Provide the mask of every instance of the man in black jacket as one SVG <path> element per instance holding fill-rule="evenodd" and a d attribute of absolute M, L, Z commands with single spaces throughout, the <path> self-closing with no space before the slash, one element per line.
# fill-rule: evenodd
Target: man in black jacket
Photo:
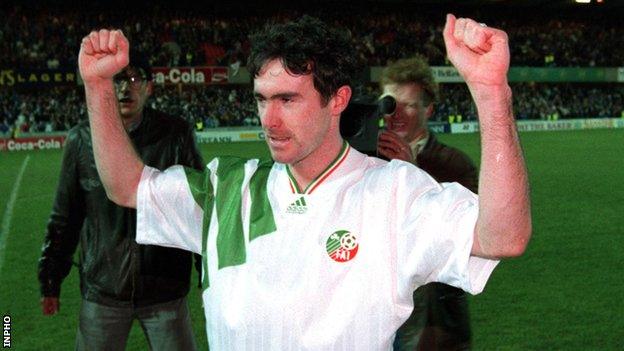
<path fill-rule="evenodd" d="M 172 350 L 196 350 L 186 298 L 190 284 L 190 274 L 193 256 L 189 251 L 148 245 L 138 245 L 135 240 L 136 210 L 115 205 L 108 199 L 97 172 L 93 154 L 89 124 L 86 120 L 70 130 L 65 146 L 60 179 L 54 204 L 48 224 L 39 267 L 43 315 L 57 314 L 60 307 L 59 299 L 61 283 L 70 271 L 74 251 L 80 242 L 80 284 L 82 299 L 76 343 L 76 350 L 123 350 L 134 318 L 140 322 L 151 349 Z M 123 125 L 144 163 L 163 170 L 175 163 L 199 169 L 203 168 L 203 161 L 196 146 L 192 127 L 184 120 L 169 116 L 144 106 L 153 89 L 151 68 L 141 54 L 134 54 L 128 66 L 114 78 L 114 84 Z"/>
<path fill-rule="evenodd" d="M 476 193 L 478 185 L 478 171 L 468 156 L 459 150 L 438 142 L 434 134 L 427 129 L 427 122 L 433 112 L 433 106 L 438 94 L 438 87 L 433 78 L 431 70 L 424 58 L 418 56 L 412 58 L 399 60 L 384 69 L 380 83 L 383 91 L 382 96 L 391 96 L 396 100 L 395 110 L 385 115 L 386 129 L 380 134 L 378 142 L 378 153 L 389 159 L 399 159 L 413 163 L 428 173 L 439 182 L 457 182 Z M 414 293 L 414 309 L 410 317 L 397 332 L 394 345 L 396 350 L 458 350 L 469 349 L 471 337 L 466 293 L 460 289 L 441 283 L 431 283 L 418 288 Z"/>

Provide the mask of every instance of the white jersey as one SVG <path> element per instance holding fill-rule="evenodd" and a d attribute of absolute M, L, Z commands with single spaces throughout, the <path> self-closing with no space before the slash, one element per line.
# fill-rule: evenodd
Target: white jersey
<path fill-rule="evenodd" d="M 143 171 L 137 198 L 137 242 L 186 249 L 203 255 L 203 296 L 209 345 L 212 350 L 391 350 L 396 329 L 409 317 L 413 306 L 412 293 L 419 286 L 436 280 L 475 293 L 481 292 L 497 262 L 470 256 L 478 207 L 477 196 L 457 184 L 438 184 L 429 175 L 410 164 L 400 161 L 385 162 L 362 154 L 346 145 L 338 158 L 305 190 L 298 189 L 285 164 L 228 158 L 215 158 L 203 173 L 175 166 L 163 172 L 147 167 Z"/>

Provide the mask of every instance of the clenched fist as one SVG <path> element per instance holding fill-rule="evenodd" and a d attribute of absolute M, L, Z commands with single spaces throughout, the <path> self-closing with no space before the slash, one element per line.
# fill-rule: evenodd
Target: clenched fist
<path fill-rule="evenodd" d="M 60 305 L 59 298 L 57 297 L 42 297 L 41 299 L 42 313 L 45 315 L 53 315 L 57 313 L 60 309 Z"/>
<path fill-rule="evenodd" d="M 92 32 L 83 38 L 81 45 L 78 62 L 80 74 L 85 84 L 94 83 L 106 80 L 111 80 L 113 76 L 119 72 L 129 64 L 129 45 L 128 41 L 121 30 L 109 30 L 103 29 L 101 30 Z"/>
<path fill-rule="evenodd" d="M 499 86 L 507 84 L 507 72 L 509 67 L 510 55 L 507 34 L 503 31 L 485 26 L 471 19 L 463 18 L 457 19 L 449 13 L 443 33 L 448 58 L 465 80 L 469 87 L 476 85 Z"/>

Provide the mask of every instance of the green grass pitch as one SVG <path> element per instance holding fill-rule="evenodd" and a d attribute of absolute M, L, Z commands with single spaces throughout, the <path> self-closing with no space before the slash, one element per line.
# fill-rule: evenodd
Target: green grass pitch
<path fill-rule="evenodd" d="M 533 238 L 524 256 L 502 262 L 494 272 L 483 294 L 471 298 L 470 304 L 475 350 L 624 350 L 624 130 L 589 130 L 591 131 L 523 133 L 521 137 L 530 176 L 533 220 Z M 29 157 L 12 213 L 0 275 L 0 313 L 12 317 L 12 348 L 16 350 L 73 350 L 80 299 L 77 272 L 74 268 L 63 284 L 60 314 L 50 317 L 42 316 L 39 303 L 39 290 L 36 275 L 38 258 L 59 172 L 61 151 L 0 153 L 0 209 L 3 218 L 22 163 Z M 263 143 L 201 145 L 206 159 L 218 154 L 241 155 L 246 157 L 269 154 Z M 193 287 L 189 297 L 196 337 L 202 350 L 207 348 L 199 290 Z M 464 150 L 478 163 L 479 141 L 477 134 L 441 135 L 440 139 Z M 147 346 L 139 326 L 135 323 L 129 341 L 129 350 L 145 350 Z"/>

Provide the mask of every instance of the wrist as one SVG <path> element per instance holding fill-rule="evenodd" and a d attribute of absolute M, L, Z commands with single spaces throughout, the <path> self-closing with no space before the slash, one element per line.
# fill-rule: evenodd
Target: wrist
<path fill-rule="evenodd" d="M 479 120 L 482 124 L 487 123 L 491 121 L 497 124 L 504 124 L 515 123 L 513 112 L 512 91 L 508 84 L 497 86 L 483 86 L 471 88 L 471 93 L 477 109 Z"/>
<path fill-rule="evenodd" d="M 50 281 L 50 282 L 41 285 L 40 292 L 41 297 L 48 297 L 57 298 L 60 296 L 60 292 L 61 288 L 59 284 L 55 283 L 54 283 Z"/>
<path fill-rule="evenodd" d="M 92 78 L 88 80 L 83 80 L 84 86 L 85 86 L 85 90 L 90 91 L 104 90 L 109 89 L 113 89 L 114 91 L 114 84 L 112 78 Z"/>
<path fill-rule="evenodd" d="M 481 84 L 473 84 L 468 87 L 477 107 L 480 103 L 483 104 L 490 104 L 503 103 L 511 102 L 512 94 L 510 86 L 506 82 L 499 84 L 495 85 Z"/>

